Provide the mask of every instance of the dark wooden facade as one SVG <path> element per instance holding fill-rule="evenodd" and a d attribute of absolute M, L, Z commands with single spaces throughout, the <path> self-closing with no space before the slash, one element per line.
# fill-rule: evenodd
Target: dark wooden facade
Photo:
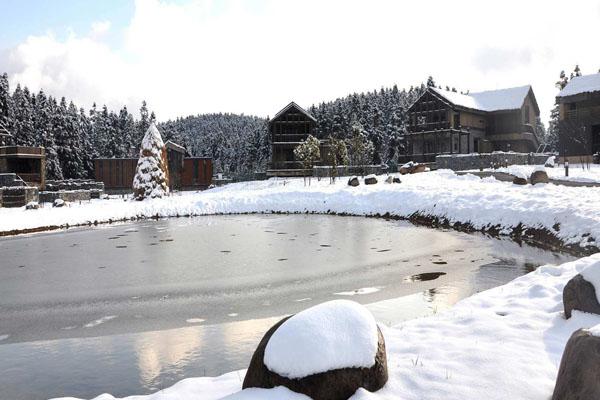
<path fill-rule="evenodd" d="M 169 182 L 170 190 L 202 190 L 208 188 L 212 183 L 212 178 L 213 170 L 211 158 L 201 157 L 185 157 L 185 149 L 177 144 L 166 142 Z M 130 192 L 137 167 L 138 158 L 129 158 L 113 159 L 103 158 L 94 160 L 95 179 L 104 183 L 105 190 L 115 192 Z"/>
<path fill-rule="evenodd" d="M 518 106 L 511 109 L 502 109 L 494 110 L 477 108 L 478 103 L 474 97 L 451 92 L 447 92 L 434 88 L 428 88 L 425 92 L 408 110 L 409 121 L 407 140 L 407 151 L 403 161 L 434 162 L 437 155 L 444 154 L 464 154 L 480 152 L 491 152 L 497 150 L 523 152 L 532 152 L 536 150 L 538 143 L 535 130 L 536 120 L 539 116 L 539 109 L 531 87 L 517 88 L 523 97 Z M 494 92 L 487 92 L 493 96 Z M 498 96 L 507 94 L 499 93 Z"/>
<path fill-rule="evenodd" d="M 591 162 L 594 155 L 600 154 L 600 88 L 587 90 L 578 80 L 587 80 L 600 82 L 600 74 L 596 74 L 574 78 L 565 89 L 569 89 L 570 84 L 579 84 L 582 88 L 582 92 L 566 95 L 559 95 L 556 99 L 559 106 L 559 152 L 562 158 L 566 158 L 574 162 Z M 561 92 L 571 93 L 566 90 Z"/>
<path fill-rule="evenodd" d="M 298 176 L 309 175 L 313 171 L 307 171 L 303 169 L 302 163 L 295 159 L 293 151 L 301 142 L 307 139 L 309 135 L 315 136 L 316 123 L 316 119 L 306 111 L 294 102 L 291 102 L 270 120 L 268 126 L 272 153 L 271 154 L 271 160 L 268 165 L 267 176 Z M 321 139 L 321 155 L 326 154 L 327 142 Z M 321 160 L 315 164 L 318 165 L 323 161 Z"/>
<path fill-rule="evenodd" d="M 24 181 L 31 186 L 35 186 L 43 189 L 45 186 L 45 149 L 41 147 L 11 146 L 0 147 L 0 173 L 15 173 Z"/>

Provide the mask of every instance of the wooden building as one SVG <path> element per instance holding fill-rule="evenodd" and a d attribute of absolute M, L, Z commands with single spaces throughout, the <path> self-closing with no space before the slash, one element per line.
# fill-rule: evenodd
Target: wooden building
<path fill-rule="evenodd" d="M 434 162 L 437 155 L 446 154 L 466 154 L 470 153 L 500 151 L 532 152 L 537 150 L 536 123 L 540 111 L 531 86 L 519 87 L 467 94 L 463 94 L 430 87 L 423 94 L 408 110 L 409 120 L 405 161 Z"/>
<path fill-rule="evenodd" d="M 271 145 L 271 160 L 268 165 L 267 174 L 268 177 L 279 176 L 302 176 L 309 175 L 313 172 L 305 170 L 301 162 L 295 159 L 293 151 L 301 142 L 307 139 L 309 135 L 315 135 L 317 121 L 313 116 L 295 103 L 291 102 L 274 116 L 268 123 L 269 137 Z M 321 156 L 327 154 L 327 142 L 321 139 Z M 319 165 L 323 163 L 323 158 L 315 164 Z"/>
<path fill-rule="evenodd" d="M 30 186 L 35 186 L 42 189 L 45 187 L 45 149 L 41 147 L 11 146 L 0 147 L 0 173 L 12 173 L 16 174 L 25 182 Z"/>
<path fill-rule="evenodd" d="M 170 190 L 202 190 L 208 188 L 212 183 L 212 159 L 205 157 L 186 157 L 186 153 L 185 148 L 169 141 L 165 145 L 167 153 L 167 161 Z M 132 189 L 132 185 L 136 170 L 138 158 L 100 158 L 94 160 L 94 167 L 95 179 L 104 183 L 106 191 L 111 192 L 129 193 Z"/>
<path fill-rule="evenodd" d="M 566 158 L 573 162 L 589 162 L 593 160 L 593 155 L 600 154 L 600 73 L 590 75 L 574 77 L 557 96 L 556 100 L 559 107 L 559 152 L 562 158 Z"/>

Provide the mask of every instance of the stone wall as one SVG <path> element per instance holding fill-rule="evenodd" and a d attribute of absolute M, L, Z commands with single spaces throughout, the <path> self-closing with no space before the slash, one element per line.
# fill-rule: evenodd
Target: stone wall
<path fill-rule="evenodd" d="M 45 191 L 39 193 L 39 200 L 41 203 L 46 202 L 51 203 L 60 198 L 61 199 L 67 202 L 71 202 L 88 201 L 92 198 L 92 190 L 73 190 L 69 191 Z"/>
<path fill-rule="evenodd" d="M 97 190 L 104 191 L 104 183 L 92 180 L 82 179 L 71 179 L 69 180 L 47 180 L 45 190 L 51 192 L 57 191 L 88 190 Z"/>
<path fill-rule="evenodd" d="M 388 170 L 386 165 L 366 165 L 364 166 L 337 166 L 337 176 L 367 175 L 372 174 L 379 175 L 384 173 Z M 333 166 L 313 166 L 313 172 L 312 176 L 320 178 L 330 177 Z"/>
<path fill-rule="evenodd" d="M 32 201 L 39 201 L 39 193 L 38 188 L 34 187 L 22 186 L 18 187 L 6 187 L 0 188 L 0 207 L 23 207 L 28 203 Z"/>
<path fill-rule="evenodd" d="M 476 153 L 468 154 L 438 155 L 436 158 L 436 167 L 439 169 L 450 169 L 456 171 L 489 168 L 493 166 L 518 165 L 533 165 L 544 164 L 548 157 L 554 154 L 503 152 L 494 152 L 492 153 Z"/>

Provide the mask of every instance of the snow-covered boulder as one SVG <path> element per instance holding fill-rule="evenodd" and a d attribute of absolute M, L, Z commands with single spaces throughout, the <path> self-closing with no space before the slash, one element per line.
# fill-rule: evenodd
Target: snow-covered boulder
<path fill-rule="evenodd" d="M 600 305 L 599 301 L 600 283 L 600 263 L 594 263 L 585 269 L 579 274 L 572 278 L 565 286 L 563 290 L 563 303 L 566 318 L 570 318 L 573 310 L 576 310 L 600 315 Z"/>
<path fill-rule="evenodd" d="M 532 185 L 534 185 L 540 183 L 548 183 L 549 179 L 544 167 L 539 166 L 534 169 L 530 177 L 530 181 Z"/>
<path fill-rule="evenodd" d="M 370 174 L 365 177 L 364 182 L 366 185 L 370 185 L 377 184 L 378 181 L 375 175 L 374 174 Z"/>
<path fill-rule="evenodd" d="M 26 210 L 36 210 L 40 208 L 40 206 L 38 202 L 32 201 L 28 203 L 27 203 L 25 207 Z"/>
<path fill-rule="evenodd" d="M 600 326 L 596 326 L 591 329 L 579 329 L 573 333 L 567 343 L 563 353 L 557 378 L 552 400 L 567 400 L 600 399 Z"/>
<path fill-rule="evenodd" d="M 421 164 L 411 161 L 399 167 L 399 173 L 403 175 L 407 174 L 411 174 L 424 172 L 429 171 L 429 167 L 428 169 L 424 164 Z"/>
<path fill-rule="evenodd" d="M 348 184 L 349 186 L 353 186 L 354 187 L 359 186 L 360 182 L 357 176 L 353 176 L 349 179 Z"/>
<path fill-rule="evenodd" d="M 56 208 L 63 207 L 66 205 L 66 202 L 63 200 L 59 198 L 57 199 L 55 199 L 53 203 L 53 207 L 58 207 Z"/>
<path fill-rule="evenodd" d="M 520 185 L 527 185 L 528 181 L 526 176 L 523 172 L 519 171 L 514 171 L 513 174 L 514 178 L 513 179 L 513 184 Z"/>
<path fill-rule="evenodd" d="M 385 344 L 383 336 L 369 311 L 358 303 L 347 300 L 335 300 L 315 306 L 290 317 L 285 318 L 269 329 L 259 344 L 253 356 L 243 383 L 243 389 L 255 387 L 266 388 L 284 386 L 295 392 L 304 394 L 315 400 L 326 399 L 347 399 L 360 388 L 372 391 L 379 390 L 387 381 L 388 376 Z"/>
<path fill-rule="evenodd" d="M 555 156 L 549 156 L 547 160 L 545 162 L 544 166 L 548 168 L 554 168 L 555 166 Z"/>

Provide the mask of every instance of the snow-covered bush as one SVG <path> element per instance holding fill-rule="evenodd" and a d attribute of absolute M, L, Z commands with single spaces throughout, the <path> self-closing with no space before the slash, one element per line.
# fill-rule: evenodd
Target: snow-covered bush
<path fill-rule="evenodd" d="M 142 142 L 139 158 L 133 183 L 134 197 L 138 200 L 142 200 L 146 198 L 160 198 L 167 194 L 169 190 L 168 185 L 168 170 L 166 154 L 166 148 L 159 131 L 153 123 L 146 132 Z"/>

